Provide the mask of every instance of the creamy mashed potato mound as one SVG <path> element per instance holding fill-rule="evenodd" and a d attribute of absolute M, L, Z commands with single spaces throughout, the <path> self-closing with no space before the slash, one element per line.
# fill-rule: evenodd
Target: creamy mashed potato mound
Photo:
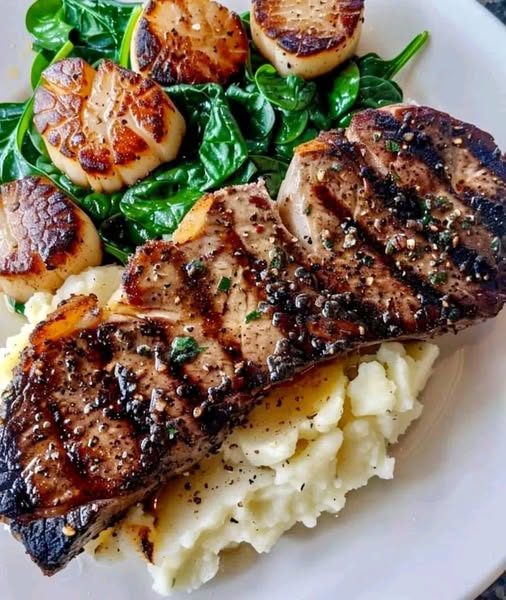
<path fill-rule="evenodd" d="M 138 505 L 132 509 L 122 524 L 101 534 L 87 549 L 103 561 L 124 556 L 140 546 L 152 562 L 148 565 L 157 593 L 168 595 L 174 591 L 195 589 L 218 574 L 222 552 L 247 543 L 258 552 L 268 552 L 283 533 L 298 523 L 314 528 L 321 513 L 337 514 L 344 506 L 347 492 L 365 485 L 371 477 L 393 478 L 394 461 L 387 450 L 422 412 L 418 397 L 425 386 L 439 352 L 437 346 L 426 342 L 400 343 L 390 342 L 364 353 L 329 363 L 311 371 L 294 382 L 274 389 L 251 414 L 247 422 L 232 433 L 219 453 L 204 460 L 199 467 L 171 481 L 157 497 L 155 514 Z M 25 308 L 28 322 L 17 336 L 10 338 L 0 355 L 0 386 L 5 387 L 33 326 L 70 293 L 95 293 L 105 303 L 119 284 L 121 270 L 115 267 L 101 267 L 70 278 L 56 295 L 36 294 Z"/>

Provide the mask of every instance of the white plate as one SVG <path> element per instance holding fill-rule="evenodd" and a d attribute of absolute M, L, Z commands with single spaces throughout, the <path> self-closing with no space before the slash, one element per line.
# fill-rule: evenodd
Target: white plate
<path fill-rule="evenodd" d="M 497 320 L 441 342 L 444 356 L 424 397 L 426 408 L 421 420 L 410 431 L 396 451 L 398 462 L 394 482 L 373 481 L 372 485 L 349 496 L 349 503 L 339 519 L 323 518 L 315 531 L 297 529 L 285 536 L 270 555 L 260 557 L 246 568 L 222 577 L 190 596 L 194 600 L 213 598 L 251 600 L 261 598 L 281 600 L 343 599 L 348 600 L 471 600 L 506 567 L 506 503 L 506 379 L 504 370 L 506 319 L 505 312 Z M 402 81 L 407 97 L 449 111 L 494 133 L 504 149 L 506 145 L 506 30 L 473 0 L 368 0 L 367 18 L 361 51 L 373 50 L 392 55 L 417 32 L 428 28 L 434 37 L 422 58 L 404 73 Z M 2 600 L 103 600 L 149 600 L 154 597 L 144 565 L 140 561 L 109 567 L 98 565 L 86 557 L 74 561 L 63 573 L 45 580 L 6 532 L 0 536 L 0 587 Z M 16 98 L 23 91 L 29 54 L 23 24 L 27 0 L 1 0 L 0 72 L 3 76 L 2 99 Z M 9 317 L 0 315 L 1 335 L 13 327 Z M 246 8 L 246 1 L 232 3 L 239 10 Z"/>

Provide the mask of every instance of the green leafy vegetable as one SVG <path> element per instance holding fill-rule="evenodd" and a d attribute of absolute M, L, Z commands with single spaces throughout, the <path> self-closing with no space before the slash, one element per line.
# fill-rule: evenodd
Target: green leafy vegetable
<path fill-rule="evenodd" d="M 302 78 L 292 74 L 285 77 L 280 76 L 272 65 L 266 64 L 258 69 L 255 74 L 255 81 L 259 90 L 271 104 L 287 111 L 301 111 L 308 107 L 316 93 L 316 84 L 313 82 L 307 82 Z"/>
<path fill-rule="evenodd" d="M 363 76 L 360 81 L 360 89 L 358 97 L 358 103 L 360 107 L 371 108 L 378 108 L 403 101 L 403 93 L 400 87 L 394 82 L 373 76 Z"/>
<path fill-rule="evenodd" d="M 0 183 L 4 183 L 10 181 L 38 172 L 36 166 L 26 159 L 23 152 L 24 148 L 25 137 L 31 126 L 33 111 L 33 97 L 23 104 L 23 111 L 18 103 L 15 105 L 11 104 L 3 105 L 7 123 L 0 125 Z M 55 61 L 66 56 L 72 51 L 73 46 L 70 42 L 66 42 L 55 56 Z M 17 115 L 17 124 L 15 121 Z"/>
<path fill-rule="evenodd" d="M 218 291 L 223 292 L 225 293 L 229 291 L 231 286 L 231 279 L 227 277 L 222 277 L 218 285 Z"/>
<path fill-rule="evenodd" d="M 26 24 L 27 30 L 31 33 L 34 38 L 34 49 L 39 51 L 46 50 L 57 52 L 69 39 L 70 34 L 73 28 L 66 20 L 62 0 L 37 0 L 28 10 L 26 17 Z"/>
<path fill-rule="evenodd" d="M 8 296 L 6 298 L 7 304 L 11 311 L 23 316 L 25 315 L 25 304 L 19 302 L 13 298 Z"/>
<path fill-rule="evenodd" d="M 203 193 L 224 186 L 244 183 L 263 178 L 271 196 L 275 197 L 284 178 L 295 147 L 316 137 L 321 130 L 348 125 L 354 113 L 368 107 L 375 108 L 402 101 L 402 90 L 390 80 L 424 45 L 428 37 L 426 32 L 417 36 L 394 60 L 384 60 L 374 53 L 354 60 L 334 72 L 310 82 L 294 75 L 280 76 L 258 51 L 251 37 L 248 12 L 241 17 L 249 39 L 249 56 L 245 70 L 228 87 L 215 84 L 170 86 L 166 91 L 186 118 L 187 130 L 179 156 L 171 165 L 163 165 L 146 178 L 126 191 L 111 195 L 95 193 L 76 185 L 55 167 L 48 155 L 44 142 L 32 123 L 32 101 L 0 105 L 0 183 L 29 174 L 44 174 L 79 204 L 96 223 L 107 254 L 124 263 L 139 244 L 154 238 L 169 238 L 184 216 Z M 128 3 L 115 0 L 35 0 L 26 16 L 27 28 L 33 36 L 36 55 L 30 72 L 33 89 L 39 84 L 42 72 L 53 62 L 69 55 L 82 57 L 94 66 L 107 57 L 128 68 L 132 35 L 142 11 L 142 3 Z M 217 291 L 229 291 L 230 280 L 222 277 Z M 246 319 L 253 320 L 261 313 L 253 311 Z"/>
<path fill-rule="evenodd" d="M 183 218 L 198 198 L 202 195 L 200 191 L 189 188 L 183 189 L 164 199 L 156 199 L 151 196 L 147 198 L 136 194 L 136 188 L 131 188 L 123 197 L 120 202 L 120 212 L 128 219 L 138 223 L 154 238 L 173 233 Z"/>
<path fill-rule="evenodd" d="M 124 36 L 130 23 L 130 19 L 133 11 L 137 10 L 139 4 L 122 3 L 115 0 L 63 0 L 64 12 L 66 22 L 73 27 L 77 33 L 76 45 L 82 48 L 82 55 L 86 59 L 86 50 L 94 50 L 100 53 L 102 57 L 106 57 L 118 60 Z"/>
<path fill-rule="evenodd" d="M 229 106 L 224 97 L 221 93 L 211 104 L 209 119 L 206 125 L 201 146 L 199 152 L 199 156 L 206 172 L 213 184 L 217 186 L 223 182 L 242 166 L 248 155 L 248 149 L 239 127 L 230 110 Z"/>
<path fill-rule="evenodd" d="M 246 315 L 245 320 L 246 324 L 248 324 L 252 322 L 261 318 L 261 312 L 257 310 L 255 310 Z"/>
<path fill-rule="evenodd" d="M 338 119 L 353 107 L 357 99 L 360 88 L 360 72 L 356 62 L 352 62 L 333 80 L 332 88 L 329 94 L 329 106 L 330 114 L 333 119 Z"/>
<path fill-rule="evenodd" d="M 391 60 L 384 60 L 375 53 L 371 53 L 364 56 L 359 60 L 358 65 L 362 76 L 373 76 L 385 79 L 391 79 L 416 55 L 429 39 L 429 32 L 425 31 L 415 37 L 401 53 L 395 58 Z"/>
<path fill-rule="evenodd" d="M 132 11 L 124 33 L 119 51 L 118 60 L 119 65 L 125 68 L 129 68 L 130 64 L 130 50 L 133 34 L 138 21 L 142 13 L 143 9 L 142 5 L 138 5 Z"/>
<path fill-rule="evenodd" d="M 281 120 L 279 128 L 274 139 L 275 144 L 288 144 L 298 139 L 305 132 L 309 119 L 309 113 L 307 110 L 297 111 L 289 111 L 279 110 Z"/>
<path fill-rule="evenodd" d="M 231 107 L 236 119 L 241 125 L 241 129 L 245 137 L 247 145 L 250 151 L 262 152 L 267 150 L 270 142 L 270 134 L 272 133 L 276 120 L 275 112 L 272 106 L 266 98 L 258 92 L 257 88 L 253 85 L 248 85 L 245 90 L 236 84 L 232 84 L 226 91 L 227 98 L 232 101 Z"/>
<path fill-rule="evenodd" d="M 288 161 L 279 158 L 272 158 L 268 156 L 256 155 L 251 155 L 250 158 L 257 170 L 255 176 L 263 178 L 268 191 L 271 197 L 275 198 L 288 169 Z"/>
<path fill-rule="evenodd" d="M 173 339 L 171 346 L 170 357 L 171 362 L 179 365 L 194 360 L 198 355 L 200 353 L 207 349 L 204 347 L 200 347 L 197 342 L 193 337 L 177 337 Z"/>

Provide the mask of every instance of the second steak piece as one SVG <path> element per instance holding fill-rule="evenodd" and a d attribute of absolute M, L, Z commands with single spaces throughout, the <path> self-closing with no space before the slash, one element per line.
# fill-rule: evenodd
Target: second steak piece
<path fill-rule="evenodd" d="M 335 131 L 321 134 L 317 139 L 298 147 L 279 195 L 280 214 L 286 225 L 303 243 L 313 264 L 319 264 L 318 277 L 325 283 L 357 295 L 362 301 L 373 303 L 398 332 L 419 335 L 448 327 L 461 328 L 470 322 L 495 316 L 503 306 L 506 296 L 506 265 L 502 243 L 505 234 L 506 170 L 504 159 L 490 135 L 430 108 L 397 106 L 384 111 L 370 110 L 357 114 L 347 132 Z"/>

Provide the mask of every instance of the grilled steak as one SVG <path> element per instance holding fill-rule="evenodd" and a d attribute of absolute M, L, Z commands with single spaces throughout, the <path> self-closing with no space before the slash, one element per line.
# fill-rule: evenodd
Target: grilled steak
<path fill-rule="evenodd" d="M 139 249 L 126 270 L 121 293 L 106 310 L 100 310 L 94 297 L 74 297 L 35 329 L 4 399 L 3 425 L 0 431 L 0 513 L 45 574 L 60 570 L 99 531 L 122 516 L 128 507 L 152 494 L 166 479 L 185 470 L 218 447 L 231 427 L 243 418 L 266 390 L 321 361 L 359 347 L 386 339 L 427 336 L 495 315 L 505 301 L 504 255 L 497 241 L 504 235 L 504 161 L 487 135 L 437 112 L 420 109 L 420 121 L 400 107 L 389 111 L 367 111 L 357 116 L 347 134 L 333 131 L 298 149 L 277 205 L 271 201 L 261 183 L 230 188 L 205 196 L 191 211 L 174 237 L 176 243 L 152 242 Z M 458 152 L 467 152 L 484 174 L 477 185 L 474 171 Z M 432 125 L 441 134 L 444 119 L 451 123 L 446 142 L 430 133 Z M 455 129 L 462 126 L 466 142 L 452 144 Z"/>

